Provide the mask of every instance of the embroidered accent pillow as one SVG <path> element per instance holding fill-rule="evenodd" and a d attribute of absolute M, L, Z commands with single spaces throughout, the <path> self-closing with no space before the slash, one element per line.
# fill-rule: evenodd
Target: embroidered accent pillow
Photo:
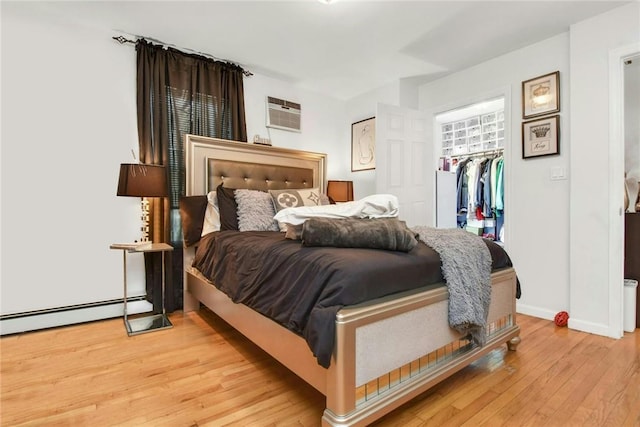
<path fill-rule="evenodd" d="M 321 193 L 319 188 L 310 188 L 308 189 L 293 189 L 273 190 L 269 190 L 276 212 L 286 208 L 304 206 L 316 206 L 329 204 L 329 200 L 325 195 Z"/>
<path fill-rule="evenodd" d="M 330 201 L 326 195 L 321 193 L 319 188 L 312 188 L 308 189 L 296 189 L 268 190 L 273 200 L 273 204 L 276 213 L 284 209 L 292 207 L 328 205 Z M 285 232 L 287 231 L 287 224 L 278 222 L 280 231 Z"/>

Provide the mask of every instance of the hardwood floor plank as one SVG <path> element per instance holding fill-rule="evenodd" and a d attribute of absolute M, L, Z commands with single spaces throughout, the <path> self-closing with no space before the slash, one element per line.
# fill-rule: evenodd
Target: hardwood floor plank
<path fill-rule="evenodd" d="M 483 394 L 478 396 L 456 414 L 448 419 L 443 421 L 440 425 L 443 427 L 454 427 L 462 425 L 466 422 L 479 411 L 493 402 L 500 395 L 491 390 L 485 390 Z"/>
<path fill-rule="evenodd" d="M 519 394 L 534 386 L 539 376 L 543 373 L 564 354 L 553 350 L 562 342 L 568 350 L 578 346 L 584 337 L 578 334 L 567 337 L 559 337 L 549 328 L 538 329 L 531 337 L 533 342 L 529 345 L 535 347 L 526 351 L 522 349 L 508 355 L 509 366 L 514 370 L 507 380 L 498 383 L 490 388 L 499 395 L 494 401 L 480 410 L 463 425 L 473 426 L 482 425 L 499 425 L 507 418 L 511 417 L 512 412 L 520 406 L 511 404 Z"/>
<path fill-rule="evenodd" d="M 617 353 L 615 358 L 608 355 L 601 363 L 608 367 L 604 372 L 600 380 L 589 392 L 582 403 L 576 410 L 571 420 L 584 420 L 585 425 L 597 426 L 606 424 L 609 416 L 616 413 L 624 402 L 626 396 L 625 389 L 630 385 L 636 384 L 636 390 L 640 389 L 640 383 L 638 379 L 640 368 L 637 355 L 632 351 L 638 344 L 633 336 L 625 336 L 619 342 L 623 351 Z"/>
<path fill-rule="evenodd" d="M 1 364 L 1 398 L 0 425 L 5 426 L 81 425 L 102 426 L 294 426 L 318 427 L 325 405 L 323 396 L 207 310 L 194 313 L 174 313 L 170 317 L 175 328 L 131 337 L 127 337 L 121 318 L 9 336 L 0 338 Z M 499 348 L 373 424 L 377 426 L 526 426 L 587 425 L 610 426 L 640 426 L 640 339 L 637 332 L 616 340 L 555 327 L 552 322 L 527 316 L 518 316 L 523 342 L 515 353 Z"/>
<path fill-rule="evenodd" d="M 567 358 L 561 358 L 549 366 L 545 366 L 543 370 L 534 379 L 535 383 L 535 387 L 527 387 L 516 395 L 511 401 L 491 418 L 491 425 L 510 425 L 516 420 L 525 420 L 535 414 L 538 409 L 544 407 L 549 401 L 548 391 L 556 389 L 568 381 L 578 370 L 575 361 L 567 360 Z M 541 425 L 535 422 L 531 425 Z"/>

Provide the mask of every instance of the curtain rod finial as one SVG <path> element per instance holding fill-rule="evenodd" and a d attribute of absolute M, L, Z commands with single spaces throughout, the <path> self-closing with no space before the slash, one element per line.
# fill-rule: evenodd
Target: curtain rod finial
<path fill-rule="evenodd" d="M 128 43 L 135 43 L 135 41 L 130 40 L 126 38 L 123 36 L 114 36 L 111 38 L 117 41 L 121 44 Z"/>

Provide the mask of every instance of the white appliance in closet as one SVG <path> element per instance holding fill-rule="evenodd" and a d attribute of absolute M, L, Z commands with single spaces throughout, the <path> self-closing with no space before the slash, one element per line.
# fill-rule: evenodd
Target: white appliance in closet
<path fill-rule="evenodd" d="M 457 203 L 456 180 L 456 173 L 451 171 L 437 170 L 436 175 L 436 228 L 457 228 Z"/>

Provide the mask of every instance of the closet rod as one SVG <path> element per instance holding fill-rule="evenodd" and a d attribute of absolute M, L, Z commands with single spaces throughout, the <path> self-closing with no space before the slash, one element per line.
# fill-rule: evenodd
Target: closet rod
<path fill-rule="evenodd" d="M 253 73 L 247 70 L 242 66 L 234 62 L 225 59 L 221 59 L 209 54 L 184 48 L 181 48 L 174 45 L 168 44 L 158 40 L 152 38 L 141 36 L 135 36 L 137 37 L 145 39 L 155 43 L 161 44 L 164 47 L 170 47 L 184 52 L 189 53 L 200 55 L 218 61 L 226 62 L 233 65 L 237 66 L 241 68 L 244 75 L 248 77 L 253 76 Z M 121 35 L 119 36 L 114 36 L 111 38 L 122 44 L 128 43 L 132 44 L 136 44 L 136 40 L 131 40 Z"/>
<path fill-rule="evenodd" d="M 451 159 L 469 158 L 484 157 L 490 156 L 493 155 L 503 154 L 504 148 L 499 148 L 497 149 L 489 150 L 472 153 L 455 155 L 450 156 Z"/>

